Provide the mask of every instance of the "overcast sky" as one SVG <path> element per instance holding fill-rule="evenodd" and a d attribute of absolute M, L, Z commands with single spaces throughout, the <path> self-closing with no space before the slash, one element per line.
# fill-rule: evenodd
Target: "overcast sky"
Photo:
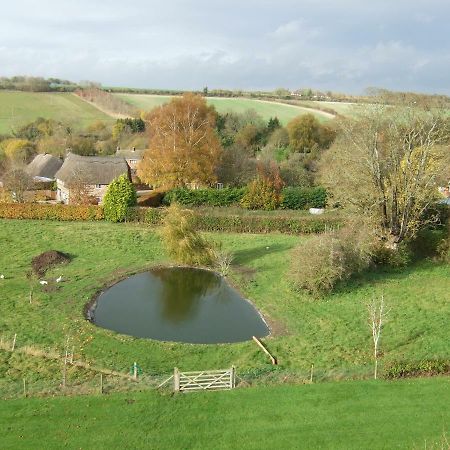
<path fill-rule="evenodd" d="M 10 76 L 19 74 L 66 78 L 74 81 L 91 80 L 114 86 L 184 89 L 219 88 L 268 89 L 283 87 L 294 89 L 305 87 L 361 94 L 366 87 L 373 86 L 391 89 L 450 94 L 450 0 L 221 0 L 169 0 L 163 1 L 141 0 L 126 1 L 122 0 L 16 0 L 2 2 L 0 14 L 0 76 Z"/>

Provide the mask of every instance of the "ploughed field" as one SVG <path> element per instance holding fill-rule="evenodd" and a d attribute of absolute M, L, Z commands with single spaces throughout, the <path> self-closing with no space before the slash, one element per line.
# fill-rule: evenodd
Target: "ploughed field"
<path fill-rule="evenodd" d="M 97 120 L 101 120 L 106 122 L 115 120 L 110 117 L 93 106 L 85 102 L 73 94 L 69 93 L 34 93 L 14 91 L 0 91 L 0 134 L 5 133 L 10 133 L 12 129 L 16 129 L 33 121 L 40 117 L 64 122 L 78 129 L 85 127 Z"/>
<path fill-rule="evenodd" d="M 203 370 L 229 367 L 234 364 L 240 371 L 251 370 L 262 373 L 270 368 L 266 357 L 252 341 L 231 344 L 209 345 L 184 344 L 135 338 L 97 327 L 85 319 L 84 306 L 101 288 L 129 275 L 157 265 L 169 263 L 154 228 L 133 224 L 0 220 L 0 273 L 6 277 L 0 280 L 0 336 L 8 341 L 17 333 L 17 346 L 31 345 L 41 348 L 56 347 L 61 350 L 69 337 L 77 359 L 91 362 L 100 367 L 127 372 L 135 360 L 146 374 L 169 374 L 175 366 L 183 370 Z M 400 271 L 377 271 L 358 277 L 332 295 L 318 300 L 292 290 L 289 279 L 290 250 L 307 238 L 277 234 L 261 235 L 213 233 L 207 235 L 235 256 L 229 280 L 264 316 L 272 330 L 272 336 L 266 339 L 269 348 L 279 361 L 279 371 L 290 371 L 308 378 L 311 364 L 315 366 L 316 380 L 362 377 L 370 377 L 372 369 L 372 343 L 365 304 L 374 296 L 383 294 L 390 311 L 381 340 L 381 374 L 385 365 L 399 360 L 448 359 L 450 337 L 449 318 L 450 266 L 427 261 Z M 47 250 L 57 250 L 71 255 L 71 263 L 51 269 L 43 278 L 50 284 L 43 286 L 26 278 L 33 257 Z M 39 379 L 41 368 L 0 352 L 0 380 L 20 380 L 24 377 Z M 60 372 L 42 371 L 42 377 L 59 379 Z M 31 286 L 34 290 L 31 304 L 29 297 Z M 55 280 L 61 276 L 63 281 L 58 284 Z"/>
<path fill-rule="evenodd" d="M 315 115 L 319 120 L 323 121 L 330 120 L 328 115 L 314 109 L 274 102 L 243 98 L 227 98 L 207 97 L 207 103 L 214 106 L 218 112 L 223 113 L 230 111 L 238 113 L 242 113 L 250 109 L 255 110 L 266 122 L 272 117 L 277 117 L 283 125 L 286 125 L 289 121 L 298 116 L 308 113 Z M 114 94 L 123 100 L 139 109 L 147 111 L 167 103 L 174 97 L 170 96 L 139 94 Z"/>

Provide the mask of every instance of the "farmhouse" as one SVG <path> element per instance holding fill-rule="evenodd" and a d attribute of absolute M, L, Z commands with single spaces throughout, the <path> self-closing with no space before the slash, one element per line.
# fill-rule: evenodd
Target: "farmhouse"
<path fill-rule="evenodd" d="M 33 160 L 24 170 L 32 177 L 35 182 L 50 182 L 55 180 L 55 176 L 56 172 L 60 169 L 63 164 L 63 160 L 59 158 L 49 154 L 38 154 Z"/>
<path fill-rule="evenodd" d="M 137 149 L 134 147 L 130 149 L 121 149 L 118 147 L 116 152 L 116 156 L 119 157 L 124 158 L 129 166 L 133 175 L 136 173 L 137 165 L 142 159 L 145 151 L 145 149 Z"/>
<path fill-rule="evenodd" d="M 130 170 L 124 158 L 114 157 L 80 156 L 69 152 L 62 166 L 56 174 L 57 188 L 57 200 L 67 204 L 70 203 L 70 195 L 81 188 L 85 191 L 88 196 L 92 198 L 94 203 L 101 203 L 106 192 L 108 186 L 113 180 L 121 175 L 125 175 L 130 179 Z"/>

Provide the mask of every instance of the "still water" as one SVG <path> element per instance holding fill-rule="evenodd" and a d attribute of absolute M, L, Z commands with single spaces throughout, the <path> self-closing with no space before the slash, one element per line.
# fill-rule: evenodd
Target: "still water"
<path fill-rule="evenodd" d="M 132 276 L 114 285 L 99 296 L 92 318 L 94 323 L 98 326 L 132 336 L 159 340 L 192 343 L 225 343 L 247 341 L 253 336 L 262 337 L 269 333 L 268 327 L 253 306 L 239 295 L 223 278 L 212 272 L 198 269 L 184 268 L 160 268 Z"/>

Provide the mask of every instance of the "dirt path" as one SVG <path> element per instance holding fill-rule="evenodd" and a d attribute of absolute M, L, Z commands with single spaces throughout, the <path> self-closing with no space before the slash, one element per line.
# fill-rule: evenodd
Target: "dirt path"
<path fill-rule="evenodd" d="M 91 102 L 73 93 L 76 97 L 100 111 L 109 116 L 116 119 L 121 119 L 130 118 L 131 116 L 125 114 L 115 113 L 103 108 L 97 104 L 93 102 Z"/>

